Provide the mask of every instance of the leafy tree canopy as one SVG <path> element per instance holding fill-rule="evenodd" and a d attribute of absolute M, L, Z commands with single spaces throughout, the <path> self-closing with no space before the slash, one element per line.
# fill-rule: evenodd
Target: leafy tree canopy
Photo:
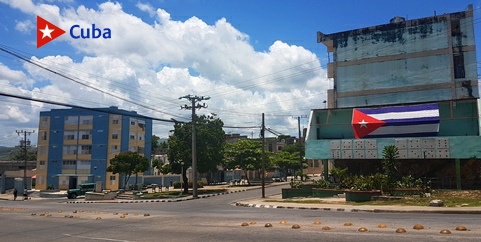
<path fill-rule="evenodd" d="M 281 152 L 272 155 L 272 165 L 276 167 L 286 178 L 289 171 L 290 170 L 297 170 L 301 169 L 301 165 L 299 161 L 299 152 L 295 152 L 291 153 L 283 149 Z"/>
<path fill-rule="evenodd" d="M 27 148 L 27 150 L 26 155 L 24 149 L 20 147 L 17 147 L 12 150 L 11 150 L 9 154 L 9 158 L 10 160 L 19 161 L 23 161 L 27 160 L 28 161 L 32 161 L 37 160 L 37 150 L 34 148 Z"/>
<path fill-rule="evenodd" d="M 281 150 L 289 153 L 293 153 L 297 152 L 299 157 L 299 152 L 302 154 L 300 154 L 303 158 L 305 155 L 305 144 L 300 142 L 298 142 L 294 144 L 287 145 Z"/>
<path fill-rule="evenodd" d="M 202 115 L 196 117 L 196 146 L 197 164 L 198 172 L 203 173 L 210 171 L 214 171 L 217 169 L 217 165 L 222 164 L 225 141 L 225 133 L 223 129 L 223 123 L 220 119 L 209 116 Z M 174 172 L 176 173 L 180 173 L 180 162 L 184 162 L 184 169 L 192 165 L 192 123 L 176 123 L 174 126 L 174 130 L 173 135 L 169 137 L 168 144 L 168 156 Z"/>
<path fill-rule="evenodd" d="M 124 174 L 125 176 L 124 185 L 124 189 L 127 184 L 132 174 L 136 174 L 140 172 L 145 172 L 149 167 L 149 160 L 145 157 L 141 156 L 139 153 L 135 152 L 127 151 L 129 152 L 123 152 L 118 154 L 110 160 L 110 166 L 107 167 L 107 172 L 111 172 L 115 174 Z"/>
<path fill-rule="evenodd" d="M 154 152 L 160 150 L 160 142 L 159 144 L 160 137 L 156 136 L 157 135 L 152 135 L 151 148 L 152 154 L 156 153 Z"/>
<path fill-rule="evenodd" d="M 231 169 L 238 168 L 246 170 L 256 170 L 261 168 L 262 154 L 262 146 L 261 142 L 247 139 L 244 139 L 237 142 L 238 143 L 226 144 L 225 156 L 226 164 L 226 168 Z"/>

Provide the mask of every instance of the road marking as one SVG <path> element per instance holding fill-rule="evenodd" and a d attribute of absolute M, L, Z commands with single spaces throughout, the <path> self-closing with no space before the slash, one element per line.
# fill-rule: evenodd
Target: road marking
<path fill-rule="evenodd" d="M 132 242 L 128 240 L 109 239 L 109 238 L 92 237 L 76 235 L 67 234 L 63 234 L 64 236 L 80 238 L 96 240 L 110 241 L 123 242 Z"/>

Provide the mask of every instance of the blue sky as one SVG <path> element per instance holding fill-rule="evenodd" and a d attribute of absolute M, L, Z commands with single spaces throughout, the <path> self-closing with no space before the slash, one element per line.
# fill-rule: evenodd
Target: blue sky
<path fill-rule="evenodd" d="M 0 90 L 4 92 L 86 106 L 101 107 L 114 105 L 158 118 L 189 120 L 189 112 L 178 108 L 186 102 L 177 98 L 186 94 L 209 95 L 208 108 L 198 111 L 203 114 L 216 113 L 228 126 L 259 126 L 261 113 L 266 113 L 266 125 L 281 133 L 297 136 L 297 115 L 308 115 L 310 109 L 321 108 L 331 84 L 326 75 L 327 52 L 324 45 L 316 43 L 316 32 L 332 33 L 385 24 L 394 16 L 413 19 L 466 10 L 468 5 L 473 3 L 478 50 L 481 45 L 481 1 L 441 1 L 437 0 L 417 1 L 327 1 L 315 0 L 293 1 L 223 0 L 101 1 L 47 0 L 41 1 L 19 0 L 0 0 L 0 47 L 12 50 L 35 62 L 76 79 L 79 84 L 39 69 L 4 52 L 0 52 Z M 0 146 L 12 146 L 18 144 L 15 129 L 37 129 L 39 112 L 61 107 L 0 97 L 6 108 L 0 114 Z M 112 29 L 112 39 L 85 39 L 73 40 L 68 33 L 40 48 L 36 49 L 36 14 L 67 30 L 74 24 L 89 26 L 94 23 L 99 27 Z M 166 138 L 172 124 L 155 123 L 154 134 Z M 226 132 L 241 133 L 258 138 L 259 129 L 226 129 Z M 92 86 L 104 92 L 99 92 L 85 86 Z M 302 126 L 307 126 L 307 119 L 302 119 Z M 152 107 L 146 110 L 139 103 Z M 131 101 L 119 100 L 119 96 Z"/>

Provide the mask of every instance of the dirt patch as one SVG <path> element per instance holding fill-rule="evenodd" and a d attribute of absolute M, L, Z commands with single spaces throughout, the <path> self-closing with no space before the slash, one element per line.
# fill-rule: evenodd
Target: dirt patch
<path fill-rule="evenodd" d="M 445 197 L 456 198 L 470 198 L 474 199 L 479 198 L 481 199 L 481 190 L 467 190 L 465 191 L 444 191 L 436 193 L 433 193 L 433 195 L 437 195 Z"/>

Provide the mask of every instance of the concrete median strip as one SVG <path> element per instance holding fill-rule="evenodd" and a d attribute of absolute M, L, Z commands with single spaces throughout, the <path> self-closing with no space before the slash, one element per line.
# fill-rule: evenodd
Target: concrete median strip
<path fill-rule="evenodd" d="M 254 199 L 256 200 L 244 201 L 240 201 L 233 204 L 233 205 L 237 206 L 257 208 L 269 208 L 288 209 L 311 210 L 336 211 L 339 212 L 360 212 L 383 213 L 430 213 L 453 214 L 481 214 L 481 207 L 458 207 L 454 208 L 450 207 L 426 207 L 404 206 L 376 206 L 376 207 L 368 205 L 352 205 L 330 204 L 309 204 L 295 203 L 273 202 L 266 202 L 262 199 Z"/>
<path fill-rule="evenodd" d="M 81 203 L 139 203 L 160 202 L 179 202 L 197 199 L 208 198 L 221 195 L 225 195 L 233 193 L 237 193 L 247 191 L 247 189 L 243 189 L 241 190 L 237 190 L 205 195 L 201 195 L 196 198 L 192 197 L 187 197 L 175 199 L 150 199 L 128 200 L 110 200 L 88 201 L 68 201 L 65 203 L 74 203 L 72 204 Z"/>

